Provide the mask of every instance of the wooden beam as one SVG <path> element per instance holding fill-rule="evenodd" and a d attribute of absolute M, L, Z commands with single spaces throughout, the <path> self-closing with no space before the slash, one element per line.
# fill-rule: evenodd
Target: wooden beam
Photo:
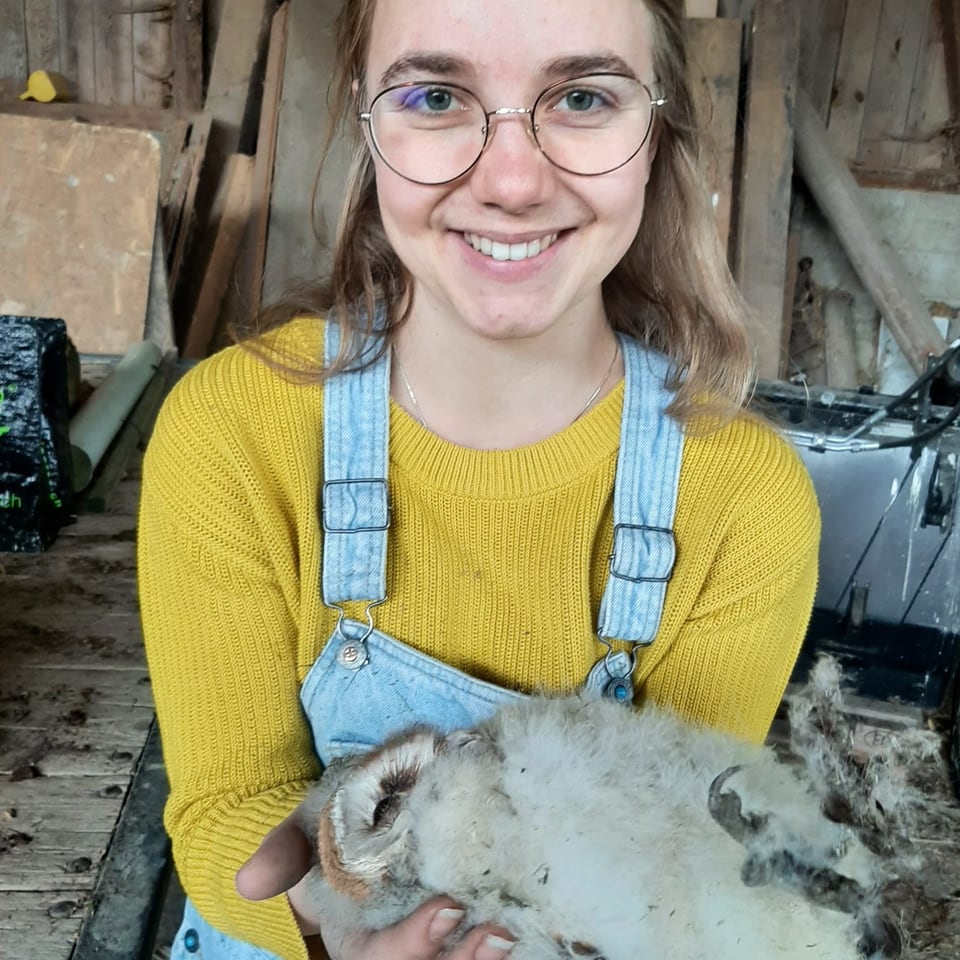
<path fill-rule="evenodd" d="M 3 85 L 0 89 L 0 101 L 16 97 L 25 89 L 28 72 L 28 60 L 26 38 L 26 25 L 22 0 L 0 0 L 0 24 L 3 24 L 3 41 L 0 45 L 0 81 Z"/>
<path fill-rule="evenodd" d="M 252 185 L 250 228 L 244 243 L 238 277 L 243 287 L 241 294 L 242 303 L 234 304 L 234 316 L 244 316 L 247 325 L 253 321 L 260 310 L 273 179 L 287 42 L 289 3 L 284 1 L 275 14 L 271 26 Z"/>
<path fill-rule="evenodd" d="M 852 297 L 845 292 L 831 291 L 823 296 L 824 354 L 826 369 L 826 385 L 843 389 L 855 389 L 858 385 L 858 373 Z"/>
<path fill-rule="evenodd" d="M 689 81 L 705 142 L 708 188 L 716 217 L 717 228 L 724 250 L 729 249 L 734 167 L 737 137 L 737 117 L 743 24 L 740 20 L 726 18 L 694 19 L 687 25 L 689 64 Z"/>
<path fill-rule="evenodd" d="M 955 123 L 960 123 L 960 0 L 937 0 L 941 22 L 945 55 L 947 83 L 951 115 Z"/>
<path fill-rule="evenodd" d="M 331 249 L 344 196 L 350 150 L 347 142 L 338 140 L 333 143 L 318 181 L 318 144 L 324 143 L 331 125 L 325 79 L 332 75 L 334 44 L 333 23 L 341 5 L 340 0 L 291 0 L 273 183 L 271 198 L 263 289 L 264 299 L 270 299 L 298 279 L 313 278 L 322 270 L 322 261 Z M 302 135 L 304 130 L 312 131 L 309 140 Z"/>
<path fill-rule="evenodd" d="M 215 332 L 221 302 L 230 280 L 240 244 L 248 225 L 251 181 L 253 168 L 253 158 L 244 154 L 235 154 L 228 162 L 221 189 L 215 201 L 212 218 L 216 226 L 211 256 L 204 272 L 199 298 L 184 340 L 182 355 L 186 358 L 200 359 L 207 355 Z"/>
<path fill-rule="evenodd" d="M 836 91 L 829 118 L 830 139 L 840 156 L 850 162 L 858 157 L 865 105 L 869 88 L 882 4 L 882 0 L 848 0 L 834 83 Z"/>
<path fill-rule="evenodd" d="M 820 115 L 824 120 L 828 119 L 833 98 L 839 51 L 847 7 L 847 0 L 811 0 L 806 7 L 801 22 L 799 77 L 800 84 L 809 94 Z"/>
<path fill-rule="evenodd" d="M 797 86 L 799 52 L 799 9 L 793 0 L 758 0 L 753 15 L 738 218 L 735 264 L 735 276 L 757 320 L 756 357 L 758 375 L 772 380 L 781 377 L 786 362 L 789 342 L 789 313 L 785 316 L 785 286 L 792 187 L 794 102 Z"/>
<path fill-rule="evenodd" d="M 192 112 L 201 110 L 203 102 L 203 78 L 202 74 L 203 60 L 203 3 L 198 0 L 177 0 L 173 6 L 172 40 L 173 62 L 172 94 L 173 102 L 179 109 Z"/>
<path fill-rule="evenodd" d="M 849 259 L 882 314 L 883 318 L 914 371 L 919 374 L 925 370 L 928 356 L 941 354 L 946 348 L 946 342 L 934 324 L 923 301 L 897 252 L 885 242 L 875 217 L 858 193 L 859 189 L 847 166 L 834 150 L 815 108 L 804 92 L 799 91 L 796 110 L 797 128 L 796 151 L 798 169 L 824 216 L 833 228 Z"/>

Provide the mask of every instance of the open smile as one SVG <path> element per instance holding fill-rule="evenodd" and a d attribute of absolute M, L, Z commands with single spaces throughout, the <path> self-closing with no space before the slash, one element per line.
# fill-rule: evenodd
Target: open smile
<path fill-rule="evenodd" d="M 501 242 L 477 234 L 465 233 L 464 238 L 476 251 L 497 261 L 523 261 L 537 256 L 550 247 L 556 240 L 558 235 L 554 233 L 527 242 L 513 243 Z"/>

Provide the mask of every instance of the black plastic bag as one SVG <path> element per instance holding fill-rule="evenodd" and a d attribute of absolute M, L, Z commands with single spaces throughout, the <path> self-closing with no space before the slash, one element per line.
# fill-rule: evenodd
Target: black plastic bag
<path fill-rule="evenodd" d="M 72 492 L 67 383 L 67 335 L 65 323 L 59 319 L 0 315 L 0 551 L 35 552 L 48 548 L 69 516 Z"/>

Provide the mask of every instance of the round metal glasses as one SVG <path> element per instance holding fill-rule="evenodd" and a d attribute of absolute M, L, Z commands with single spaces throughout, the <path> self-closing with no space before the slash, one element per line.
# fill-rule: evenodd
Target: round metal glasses
<path fill-rule="evenodd" d="M 600 176 L 624 166 L 640 152 L 651 131 L 655 109 L 666 104 L 666 98 L 633 77 L 616 73 L 597 73 L 563 80 L 546 88 L 529 108 L 503 107 L 489 112 L 471 91 L 455 83 L 413 80 L 389 87 L 375 95 L 368 110 L 358 114 L 358 120 L 368 125 L 370 142 L 385 164 L 401 177 L 422 185 L 441 185 L 457 179 L 472 169 L 490 144 L 495 121 L 512 117 L 529 118 L 531 137 L 548 161 L 560 169 L 581 176 Z"/>

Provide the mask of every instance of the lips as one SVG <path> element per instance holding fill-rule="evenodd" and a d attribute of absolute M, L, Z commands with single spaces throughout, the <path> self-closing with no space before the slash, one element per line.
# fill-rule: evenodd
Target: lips
<path fill-rule="evenodd" d="M 465 233 L 464 238 L 476 251 L 497 261 L 522 261 L 538 256 L 556 241 L 557 237 L 556 233 L 551 234 L 525 242 L 515 243 L 508 243 L 491 239 L 477 234 Z"/>

